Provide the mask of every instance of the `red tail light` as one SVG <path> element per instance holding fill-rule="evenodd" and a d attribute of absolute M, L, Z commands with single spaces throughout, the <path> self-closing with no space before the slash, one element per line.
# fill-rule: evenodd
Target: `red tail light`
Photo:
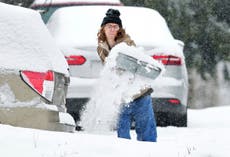
<path fill-rule="evenodd" d="M 40 95 L 50 101 L 52 101 L 52 99 L 54 88 L 54 73 L 52 71 L 42 72 L 25 71 L 21 71 L 21 73 L 20 73 L 22 78 L 27 84 L 28 85 Z"/>
<path fill-rule="evenodd" d="M 181 58 L 176 56 L 168 55 L 155 55 L 151 57 L 153 57 L 153 58 L 162 62 L 162 64 L 167 65 L 181 65 L 182 63 Z"/>
<path fill-rule="evenodd" d="M 49 71 L 45 73 L 45 80 L 49 81 L 53 81 L 54 79 L 54 75 L 52 71 Z"/>
<path fill-rule="evenodd" d="M 176 99 L 169 99 L 168 102 L 170 102 L 172 104 L 176 105 L 180 104 L 180 100 Z"/>
<path fill-rule="evenodd" d="M 69 55 L 71 56 L 65 56 L 65 57 L 67 61 L 68 65 L 81 65 L 85 63 L 86 61 L 85 57 L 80 55 L 79 56 L 73 55 Z"/>

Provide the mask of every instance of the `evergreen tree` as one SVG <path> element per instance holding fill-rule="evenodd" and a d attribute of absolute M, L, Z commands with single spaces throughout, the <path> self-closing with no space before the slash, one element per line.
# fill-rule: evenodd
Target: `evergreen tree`
<path fill-rule="evenodd" d="M 215 16 L 217 16 L 218 21 L 225 22 L 229 25 L 230 25 L 230 1 L 228 0 L 215 0 L 214 3 L 214 10 L 212 14 Z"/>
<path fill-rule="evenodd" d="M 28 7 L 32 4 L 34 0 L 0 0 L 0 2 L 6 3 L 9 4 L 16 5 L 24 7 Z"/>

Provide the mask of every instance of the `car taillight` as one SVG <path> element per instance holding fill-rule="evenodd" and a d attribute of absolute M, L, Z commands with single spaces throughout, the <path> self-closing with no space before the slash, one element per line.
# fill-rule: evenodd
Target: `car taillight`
<path fill-rule="evenodd" d="M 176 99 L 170 99 L 167 101 L 171 104 L 176 105 L 180 104 L 180 100 Z"/>
<path fill-rule="evenodd" d="M 54 90 L 54 72 L 50 71 L 44 72 L 24 71 L 21 71 L 20 74 L 24 82 L 28 85 L 35 91 L 40 95 L 50 102 L 52 101 L 53 94 Z"/>
<path fill-rule="evenodd" d="M 81 65 L 85 63 L 86 61 L 85 57 L 80 55 L 72 55 L 68 56 L 65 56 L 65 57 L 67 61 L 68 65 Z"/>
<path fill-rule="evenodd" d="M 155 55 L 151 57 L 153 57 L 153 58 L 162 62 L 162 64 L 167 65 L 181 65 L 182 63 L 181 58 L 176 56 L 170 55 Z"/>

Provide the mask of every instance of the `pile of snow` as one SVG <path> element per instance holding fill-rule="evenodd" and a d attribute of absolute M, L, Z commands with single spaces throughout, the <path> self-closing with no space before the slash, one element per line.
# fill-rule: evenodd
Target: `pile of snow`
<path fill-rule="evenodd" d="M 144 89 L 150 87 L 153 81 L 153 80 L 148 78 L 133 74 L 128 72 L 122 71 L 116 69 L 116 60 L 118 53 L 122 53 L 133 57 L 152 65 L 159 67 L 163 72 L 164 66 L 158 62 L 153 60 L 150 56 L 146 55 L 143 50 L 132 46 L 128 46 L 126 43 L 122 43 L 115 46 L 111 51 L 109 55 L 106 59 L 106 62 L 104 67 L 94 89 L 95 90 L 86 106 L 86 108 L 82 115 L 80 124 L 84 129 L 85 131 L 92 132 L 100 132 L 104 133 L 109 131 L 116 127 L 118 115 L 121 107 L 129 102 L 133 101 L 133 95 L 140 94 L 140 89 Z M 160 79 L 160 74 L 157 79 Z"/>
<path fill-rule="evenodd" d="M 188 110 L 188 128 L 166 127 L 158 127 L 158 142 L 154 143 L 150 142 L 141 142 L 135 140 L 135 134 L 132 130 L 132 140 L 117 138 L 115 132 L 111 132 L 103 135 L 101 134 L 90 134 L 83 132 L 68 133 L 21 128 L 4 125 L 0 125 L 0 130 L 1 134 L 0 139 L 0 156 L 7 157 L 23 156 L 24 157 L 93 157 L 91 156 L 100 157 L 152 157 L 153 156 L 162 157 L 228 157 L 230 153 L 230 146 L 229 144 L 230 138 L 229 134 L 230 130 L 230 126 L 229 115 L 230 109 L 229 105 L 224 107 L 218 107 L 199 110 Z"/>
<path fill-rule="evenodd" d="M 0 48 L 0 69 L 5 69 L 30 70 L 44 72 L 48 70 L 52 70 L 69 75 L 67 70 L 68 66 L 63 55 L 60 51 L 56 46 L 54 41 L 46 27 L 42 21 L 40 14 L 33 10 L 11 5 L 0 3 Z"/>
<path fill-rule="evenodd" d="M 164 68 L 163 64 L 162 64 L 158 61 L 152 58 L 151 56 L 145 55 L 145 49 L 142 47 L 128 46 L 128 45 L 124 43 L 121 43 L 117 45 L 111 50 L 111 54 L 110 54 L 107 62 L 109 62 L 109 66 L 112 67 L 116 66 L 116 62 L 115 59 L 119 53 L 126 54 L 124 55 L 130 56 L 137 59 L 139 61 L 141 61 L 149 64 L 149 66 L 152 65 L 156 65 L 154 66 L 158 67 L 163 70 Z"/>

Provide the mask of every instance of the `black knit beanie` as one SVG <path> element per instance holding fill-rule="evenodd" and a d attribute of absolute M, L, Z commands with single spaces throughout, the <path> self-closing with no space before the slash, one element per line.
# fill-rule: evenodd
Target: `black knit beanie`
<path fill-rule="evenodd" d="M 122 22 L 120 18 L 119 19 L 120 14 L 119 10 L 112 9 L 108 9 L 106 13 L 106 15 L 103 19 L 101 26 L 102 26 L 108 23 L 115 23 L 119 25 L 121 29 L 122 27 Z"/>

